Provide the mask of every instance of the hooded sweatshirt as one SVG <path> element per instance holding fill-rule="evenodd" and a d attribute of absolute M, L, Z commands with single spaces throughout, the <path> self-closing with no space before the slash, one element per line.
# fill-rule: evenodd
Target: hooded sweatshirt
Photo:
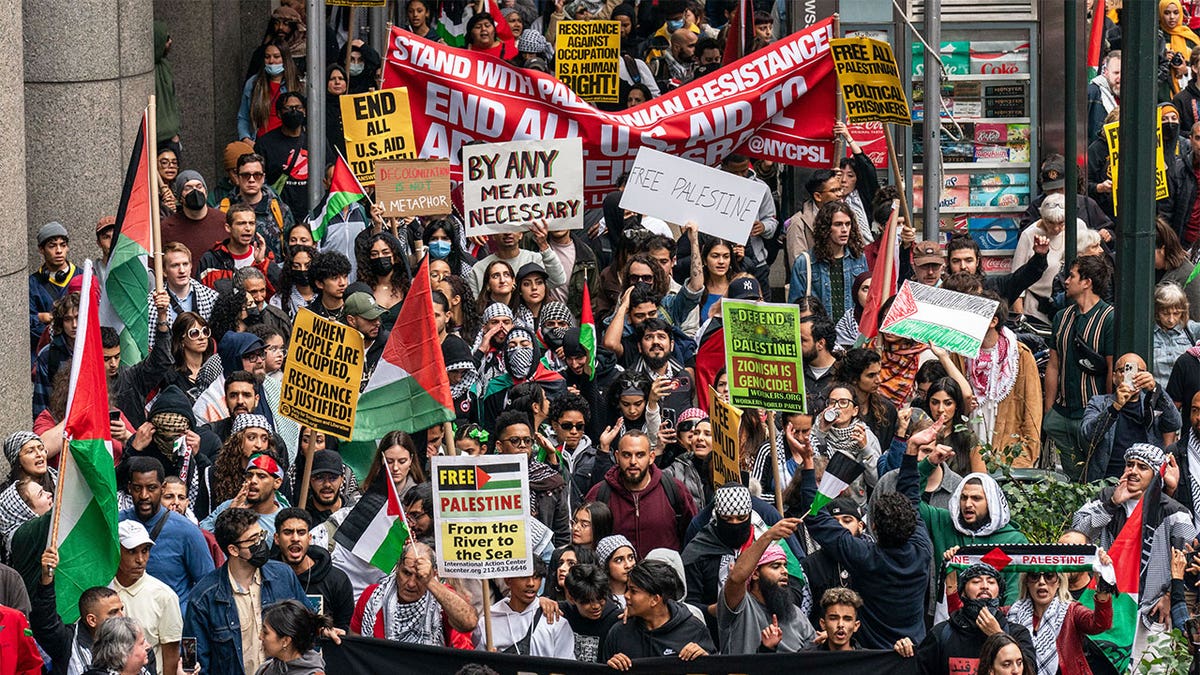
<path fill-rule="evenodd" d="M 922 502 L 920 506 L 920 515 L 928 526 L 934 546 L 934 560 L 941 560 L 945 551 L 952 547 L 969 545 L 1015 543 L 1028 543 L 1027 537 L 1009 522 L 1011 517 L 1007 501 L 996 480 L 987 474 L 977 472 L 966 475 L 951 497 L 948 510 L 934 507 Z M 974 530 L 968 529 L 960 519 L 960 499 L 965 486 L 977 479 L 982 485 L 988 506 L 988 521 L 982 526 Z M 1009 572 L 1005 574 L 1006 594 L 1002 604 L 1009 605 L 1016 601 L 1019 590 L 1019 572 Z M 929 473 L 925 469 L 927 462 L 922 461 L 922 483 Z"/>
<path fill-rule="evenodd" d="M 519 648 L 523 655 L 541 657 L 571 659 L 575 657 L 574 636 L 570 623 L 559 621 L 549 624 L 544 615 L 538 616 L 539 602 L 533 602 L 521 612 L 515 611 L 509 604 L 508 600 L 501 600 L 491 605 L 493 639 L 496 650 L 502 652 L 520 643 L 533 627 L 527 650 Z M 476 649 L 485 649 L 487 643 L 483 640 L 478 640 Z M 536 617 L 537 625 L 532 624 Z"/>
<path fill-rule="evenodd" d="M 255 675 L 323 675 L 325 671 L 325 665 L 322 655 L 315 650 L 310 650 L 301 656 L 291 661 L 283 662 L 275 658 L 269 659 L 258 668 Z"/>
<path fill-rule="evenodd" d="M 181 127 L 181 118 L 176 94 L 172 64 L 167 59 L 167 44 L 170 39 L 170 32 L 165 22 L 155 21 L 153 25 L 154 33 L 156 114 L 156 131 L 157 139 L 160 144 L 179 135 Z"/>
<path fill-rule="evenodd" d="M 605 473 L 604 480 L 610 492 L 607 502 L 613 516 L 613 532 L 625 535 L 638 551 L 649 551 L 656 548 L 682 549 L 682 533 L 687 524 L 696 516 L 697 509 L 687 488 L 674 479 L 663 475 L 658 467 L 652 464 L 648 468 L 650 478 L 646 488 L 635 493 L 630 491 L 621 480 L 619 467 L 614 466 Z M 680 511 L 680 516 L 677 522 L 676 510 L 661 484 L 664 479 L 674 481 L 675 499 Z M 598 484 L 591 489 L 587 496 L 587 501 L 595 501 L 602 485 Z"/>
<path fill-rule="evenodd" d="M 615 624 L 604 640 L 601 661 L 605 662 L 618 653 L 624 654 L 631 659 L 676 656 L 687 643 L 694 642 L 710 654 L 716 653 L 716 648 L 704 623 L 696 619 L 687 608 L 677 601 L 665 600 L 671 616 L 664 625 L 654 630 L 647 630 L 642 619 L 634 618 L 622 623 Z"/>
<path fill-rule="evenodd" d="M 306 595 L 320 595 L 324 601 L 324 613 L 332 618 L 335 627 L 348 630 L 354 609 L 355 597 L 350 581 L 346 573 L 332 565 L 330 554 L 322 548 L 309 546 L 307 554 L 314 564 L 307 570 L 297 574 L 297 578 Z"/>

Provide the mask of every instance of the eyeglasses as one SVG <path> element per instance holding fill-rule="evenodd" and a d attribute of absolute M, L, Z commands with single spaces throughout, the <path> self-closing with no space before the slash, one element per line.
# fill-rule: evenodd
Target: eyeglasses
<path fill-rule="evenodd" d="M 430 514 L 426 511 L 405 511 L 405 514 L 408 520 L 413 521 L 417 520 Z"/>
<path fill-rule="evenodd" d="M 157 163 L 159 166 L 168 167 L 178 167 L 179 165 L 178 160 L 164 159 L 159 159 Z"/>
<path fill-rule="evenodd" d="M 851 399 L 828 399 L 828 403 L 832 406 L 836 406 L 838 408 L 845 409 L 850 407 L 854 405 L 854 401 Z"/>
<path fill-rule="evenodd" d="M 284 347 L 281 345 L 269 345 L 264 348 L 265 352 L 270 352 L 275 353 L 284 351 Z"/>
<path fill-rule="evenodd" d="M 530 447 L 533 443 L 533 438 L 528 436 L 523 437 L 511 437 L 500 440 L 516 447 Z"/>
<path fill-rule="evenodd" d="M 1040 580 L 1044 581 L 1048 584 L 1056 582 L 1059 580 L 1058 573 L 1054 572 L 1030 572 L 1026 574 L 1026 582 L 1035 584 Z"/>
<path fill-rule="evenodd" d="M 243 360 L 256 361 L 261 361 L 265 359 L 265 354 L 263 350 L 258 350 L 241 356 Z"/>
<path fill-rule="evenodd" d="M 569 431 L 576 430 L 581 431 L 585 429 L 585 423 L 581 422 L 579 423 L 563 422 L 559 424 L 560 428 L 565 431 Z"/>
<path fill-rule="evenodd" d="M 238 541 L 239 546 L 251 546 L 266 540 L 266 530 L 260 530 L 258 534 L 248 538 Z"/>
<path fill-rule="evenodd" d="M 238 176 L 246 180 L 261 181 L 265 178 L 265 174 L 262 172 L 239 172 Z"/>
<path fill-rule="evenodd" d="M 211 335 L 211 330 L 207 327 L 195 327 L 188 329 L 186 336 L 191 339 L 209 338 Z"/>

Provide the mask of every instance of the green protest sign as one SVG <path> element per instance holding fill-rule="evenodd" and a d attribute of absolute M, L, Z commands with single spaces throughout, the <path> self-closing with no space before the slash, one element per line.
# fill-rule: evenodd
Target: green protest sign
<path fill-rule="evenodd" d="M 727 370 L 731 404 L 740 407 L 760 408 L 788 412 L 806 412 L 801 346 L 799 309 L 797 305 L 764 303 L 724 299 L 722 305 Z"/>

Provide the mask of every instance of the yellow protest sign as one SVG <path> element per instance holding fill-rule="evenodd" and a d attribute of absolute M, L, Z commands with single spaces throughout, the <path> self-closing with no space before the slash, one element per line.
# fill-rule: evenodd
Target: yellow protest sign
<path fill-rule="evenodd" d="M 848 121 L 853 123 L 882 122 L 911 126 L 912 120 L 893 51 L 888 43 L 864 37 L 831 39 L 829 42 L 839 84 L 842 90 Z"/>
<path fill-rule="evenodd" d="M 347 440 L 351 437 L 363 370 L 364 348 L 362 335 L 352 328 L 320 317 L 308 309 L 300 309 L 295 318 L 284 369 L 279 408 L 280 414 L 298 423 Z"/>
<path fill-rule="evenodd" d="M 714 489 L 728 482 L 740 480 L 739 434 L 742 411 L 726 402 L 710 386 L 709 390 L 710 404 L 709 409 L 712 426 L 713 446 L 711 465 L 712 469 L 711 479 Z"/>
<path fill-rule="evenodd" d="M 375 162 L 381 160 L 407 159 L 416 158 L 416 145 L 407 89 L 402 87 L 358 94 L 340 96 L 340 102 L 346 149 L 346 160 L 362 185 L 373 185 L 375 181 Z"/>
<path fill-rule="evenodd" d="M 525 454 L 477 456 L 438 456 L 431 460 L 433 504 L 425 507 L 433 514 L 438 573 L 446 577 L 487 579 L 532 575 L 530 532 L 526 520 L 530 518 L 528 460 Z"/>
<path fill-rule="evenodd" d="M 619 101 L 619 83 L 620 25 L 618 21 L 597 20 L 593 21 L 559 21 L 555 49 L 556 77 L 583 99 L 595 103 L 614 103 Z"/>
<path fill-rule="evenodd" d="M 1109 149 L 1109 169 L 1112 187 L 1113 209 L 1117 209 L 1118 199 L 1119 134 L 1120 121 L 1103 125 L 1103 133 Z M 1156 200 L 1166 199 L 1169 195 L 1164 151 L 1162 142 L 1161 119 L 1156 134 L 1156 161 L 1155 188 Z"/>

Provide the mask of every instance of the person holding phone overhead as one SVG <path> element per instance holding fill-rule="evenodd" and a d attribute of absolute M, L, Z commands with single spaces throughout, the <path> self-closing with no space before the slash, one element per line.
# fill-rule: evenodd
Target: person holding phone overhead
<path fill-rule="evenodd" d="M 1081 426 L 1083 450 L 1089 457 L 1086 468 L 1086 480 L 1090 481 L 1108 477 L 1120 477 L 1124 471 L 1124 450 L 1136 443 L 1147 443 L 1163 448 L 1173 443 L 1182 425 L 1182 417 L 1166 389 L 1157 382 L 1141 357 L 1133 353 L 1128 353 L 1117 359 L 1112 375 L 1113 393 L 1094 396 L 1088 401 Z"/>

